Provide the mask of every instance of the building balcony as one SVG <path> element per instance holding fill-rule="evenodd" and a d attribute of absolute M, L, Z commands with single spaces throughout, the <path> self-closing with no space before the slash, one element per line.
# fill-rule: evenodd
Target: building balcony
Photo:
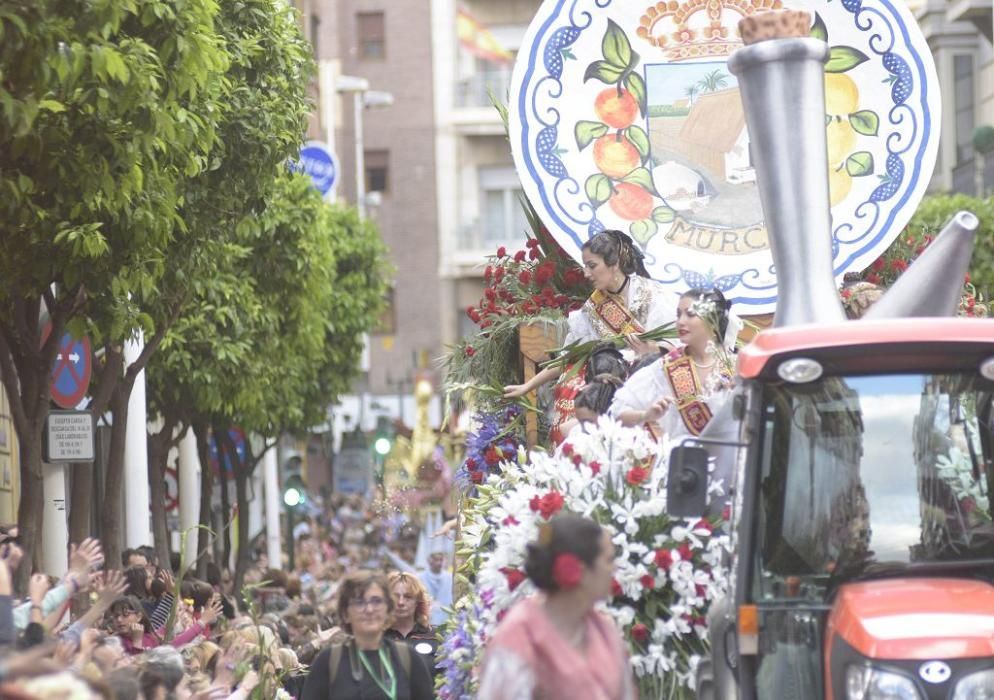
<path fill-rule="evenodd" d="M 500 117 L 491 100 L 491 95 L 503 104 L 507 102 L 510 83 L 510 68 L 503 70 L 497 70 L 478 72 L 466 78 L 455 81 L 453 97 L 454 109 L 450 116 L 453 123 L 462 133 L 486 135 L 503 133 L 503 126 Z"/>
<path fill-rule="evenodd" d="M 994 7 L 989 0 L 950 0 L 946 9 L 947 20 L 951 22 L 964 21 L 971 22 L 990 42 L 994 34 Z"/>

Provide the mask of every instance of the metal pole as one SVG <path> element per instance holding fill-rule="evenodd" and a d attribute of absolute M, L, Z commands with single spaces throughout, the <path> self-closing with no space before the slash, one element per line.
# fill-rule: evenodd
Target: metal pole
<path fill-rule="evenodd" d="M 359 91 L 353 92 L 354 114 L 355 143 L 356 187 L 356 206 L 361 220 L 366 218 L 364 157 L 363 126 L 364 92 Z"/>
<path fill-rule="evenodd" d="M 294 507 L 286 507 L 287 525 L 288 559 L 288 571 L 293 571 L 295 567 L 294 544 L 294 536 L 293 532 L 294 526 Z M 277 565 L 273 568 L 283 568 Z M 271 560 L 270 567 L 274 566 Z"/>
<path fill-rule="evenodd" d="M 267 451 L 263 458 L 265 505 L 266 539 L 267 555 L 271 566 L 277 567 L 281 560 L 280 511 L 281 496 L 279 486 L 277 455 L 277 448 L 274 446 Z"/>
<path fill-rule="evenodd" d="M 54 576 L 62 576 L 67 570 L 68 533 L 65 504 L 65 486 L 66 465 L 62 463 L 44 463 L 42 467 L 43 471 L 43 487 L 44 499 L 43 514 L 42 565 L 45 572 Z"/>

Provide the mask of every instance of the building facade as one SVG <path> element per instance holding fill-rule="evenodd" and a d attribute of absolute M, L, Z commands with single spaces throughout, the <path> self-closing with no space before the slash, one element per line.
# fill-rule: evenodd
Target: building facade
<path fill-rule="evenodd" d="M 930 186 L 931 191 L 952 191 L 970 194 L 986 194 L 994 185 L 994 156 L 978 159 L 973 147 L 973 134 L 977 127 L 994 125 L 994 50 L 991 45 L 994 34 L 994 4 L 989 0 L 913 0 L 909 2 L 933 53 L 942 91 L 943 111 L 942 130 L 936 167 Z"/>

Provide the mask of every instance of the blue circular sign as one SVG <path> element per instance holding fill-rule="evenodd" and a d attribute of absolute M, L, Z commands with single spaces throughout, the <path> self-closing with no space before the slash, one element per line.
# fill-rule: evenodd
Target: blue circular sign
<path fill-rule="evenodd" d="M 338 162 L 334 154 L 326 144 L 315 141 L 310 141 L 301 149 L 299 161 L 294 164 L 294 170 L 307 175 L 311 178 L 316 189 L 324 196 L 330 191 L 337 181 L 339 169 Z"/>

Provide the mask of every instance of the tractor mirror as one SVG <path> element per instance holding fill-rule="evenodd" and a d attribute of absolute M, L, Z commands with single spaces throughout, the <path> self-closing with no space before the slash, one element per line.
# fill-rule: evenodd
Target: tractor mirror
<path fill-rule="evenodd" d="M 667 490 L 667 511 L 669 515 L 677 517 L 700 517 L 705 514 L 707 505 L 708 468 L 709 454 L 706 448 L 690 446 L 677 446 L 671 451 L 669 460 Z"/>

